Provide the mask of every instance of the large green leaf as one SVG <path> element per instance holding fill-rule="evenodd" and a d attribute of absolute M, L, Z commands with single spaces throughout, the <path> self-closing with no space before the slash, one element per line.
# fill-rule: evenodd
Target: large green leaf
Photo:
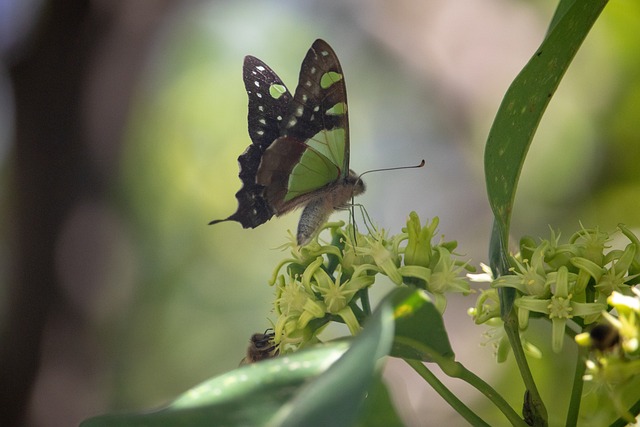
<path fill-rule="evenodd" d="M 356 425 L 379 426 L 398 426 L 403 425 L 394 410 L 385 387 L 378 376 L 382 358 L 390 353 L 394 335 L 394 321 L 407 322 L 410 317 L 397 315 L 402 312 L 406 315 L 412 310 L 418 312 L 432 304 L 422 298 L 423 292 L 402 287 L 395 290 L 381 303 L 358 336 L 350 342 L 342 341 L 245 366 L 210 380 L 185 393 L 166 408 L 146 413 L 98 416 L 82 423 L 82 427 L 133 426 L 159 427 L 166 426 L 188 426 L 192 427 L 217 425 L 236 426 L 351 426 Z M 417 339 L 419 335 L 406 324 L 399 329 L 405 334 Z M 447 345 L 435 344 L 439 351 L 451 348 Z M 417 316 L 416 320 L 429 322 L 428 317 Z"/>
<path fill-rule="evenodd" d="M 428 361 L 438 360 L 442 358 L 453 359 L 454 353 L 451 347 L 442 317 L 426 293 L 418 289 L 400 288 L 394 295 L 395 338 L 391 355 L 400 358 Z"/>
<path fill-rule="evenodd" d="M 385 384 L 378 375 L 374 380 L 373 384 L 369 389 L 361 414 L 355 425 L 357 427 L 403 427 L 404 425 L 397 413 Z"/>
<path fill-rule="evenodd" d="M 277 358 L 242 367 L 207 381 L 186 392 L 166 408 L 157 411 L 137 414 L 105 415 L 90 419 L 82 423 L 80 427 L 133 426 L 194 426 L 226 425 L 230 426 L 249 425 L 257 426 L 262 425 L 286 402 L 291 399 L 303 384 L 324 372 L 345 353 L 349 346 L 346 341 L 333 344 L 321 346 L 286 357 Z"/>
<path fill-rule="evenodd" d="M 485 149 L 485 175 L 489 202 L 494 214 L 494 220 L 489 251 L 489 259 L 494 275 L 508 274 L 508 240 L 512 210 L 519 177 L 531 142 L 545 110 L 577 51 L 606 4 L 608 0 L 561 0 L 554 15 L 545 40 L 510 86 L 502 102 L 490 131 Z M 546 425 L 547 416 L 545 408 L 529 369 L 519 338 L 517 320 L 512 308 L 515 297 L 515 290 L 500 290 L 501 313 L 512 348 L 527 389 L 523 409 L 529 422 L 534 425 Z"/>
<path fill-rule="evenodd" d="M 500 252 L 506 250 L 512 209 L 519 176 L 529 147 L 542 116 L 562 77 L 568 68 L 577 51 L 606 4 L 608 0 L 561 0 L 545 40 L 510 86 L 499 109 L 489 134 L 485 150 L 485 175 L 489 202 L 496 220 L 493 231 L 500 235 L 491 242 L 490 257 L 495 273 L 504 274 L 501 270 L 503 256 Z"/>
<path fill-rule="evenodd" d="M 386 298 L 367 322 L 361 333 L 353 340 L 353 344 L 346 353 L 323 374 L 314 381 L 302 387 L 293 399 L 284 405 L 269 424 L 271 426 L 353 426 L 360 412 L 362 404 L 379 368 L 381 358 L 389 353 L 393 339 L 393 310 L 390 298 Z"/>

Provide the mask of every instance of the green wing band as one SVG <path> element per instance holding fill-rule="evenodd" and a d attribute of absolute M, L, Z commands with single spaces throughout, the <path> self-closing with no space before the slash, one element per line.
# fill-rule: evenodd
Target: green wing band
<path fill-rule="evenodd" d="M 323 187 L 339 178 L 344 160 L 344 150 L 346 138 L 345 128 L 336 128 L 331 130 L 323 130 L 319 132 L 306 142 L 307 148 L 302 155 L 298 163 L 293 169 L 289 177 L 288 189 L 284 199 L 285 202 L 304 194 Z"/>
<path fill-rule="evenodd" d="M 316 151 L 328 158 L 339 171 L 344 163 L 344 161 L 346 134 L 344 128 L 336 128 L 329 130 L 322 130 L 315 135 L 306 142 L 306 145 Z"/>

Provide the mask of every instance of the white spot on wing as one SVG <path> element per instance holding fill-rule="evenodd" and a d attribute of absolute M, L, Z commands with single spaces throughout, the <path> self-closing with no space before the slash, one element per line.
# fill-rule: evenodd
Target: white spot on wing
<path fill-rule="evenodd" d="M 297 119 L 295 117 L 293 118 L 292 118 L 288 121 L 287 126 L 287 127 L 291 128 L 292 127 L 297 123 Z"/>
<path fill-rule="evenodd" d="M 254 83 L 256 87 L 260 87 L 260 85 L 259 81 L 254 81 Z"/>
<path fill-rule="evenodd" d="M 260 65 L 259 65 L 255 67 L 257 68 L 256 69 L 260 71 L 264 71 L 265 69 L 266 68 Z"/>

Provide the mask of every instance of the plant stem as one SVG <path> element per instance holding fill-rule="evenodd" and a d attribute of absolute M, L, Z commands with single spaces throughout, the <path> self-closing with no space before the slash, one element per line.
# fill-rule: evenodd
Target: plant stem
<path fill-rule="evenodd" d="M 612 427 L 623 427 L 629 425 L 629 421 L 624 417 L 620 417 L 609 426 Z M 629 413 L 636 417 L 637 417 L 640 412 L 640 400 L 639 400 L 635 402 L 635 404 L 629 409 Z"/>
<path fill-rule="evenodd" d="M 406 363 L 414 369 L 433 389 L 467 421 L 474 426 L 482 426 L 489 427 L 489 425 L 476 414 L 453 394 L 420 360 L 404 359 Z"/>
<path fill-rule="evenodd" d="M 359 291 L 363 310 L 367 316 L 371 316 L 371 309 L 368 291 L 368 288 L 364 288 Z"/>
<path fill-rule="evenodd" d="M 469 370 L 459 362 L 447 359 L 439 362 L 439 365 L 447 375 L 463 380 L 486 396 L 505 416 L 509 420 L 513 426 L 528 426 L 525 422 L 513 409 L 496 390 L 475 374 Z"/>
<path fill-rule="evenodd" d="M 486 396 L 505 416 L 509 420 L 513 426 L 528 426 L 525 422 L 513 409 L 495 389 L 465 367 L 460 362 L 456 362 L 453 358 L 441 355 L 437 352 L 417 341 L 411 339 L 396 337 L 396 342 L 401 342 L 406 345 L 413 348 L 420 353 L 424 355 L 428 355 L 430 361 L 436 363 L 447 376 L 463 380 Z M 456 396 L 452 395 L 450 391 L 436 378 L 420 360 L 402 358 L 424 378 L 447 402 L 470 422 L 463 411 L 470 411 Z M 475 418 L 475 413 L 471 412 Z"/>
<path fill-rule="evenodd" d="M 518 367 L 525 386 L 527 390 L 523 407 L 525 418 L 530 425 L 539 426 L 544 426 L 548 425 L 548 417 L 547 412 L 536 385 L 524 353 L 519 333 L 517 316 L 514 310 L 511 310 L 509 314 L 504 318 L 505 323 L 504 327 L 512 349 Z"/>
<path fill-rule="evenodd" d="M 573 382 L 573 386 L 565 425 L 568 427 L 575 427 L 577 423 L 581 401 L 584 382 L 583 378 L 586 368 L 585 362 L 588 352 L 588 348 L 579 345 Z"/>

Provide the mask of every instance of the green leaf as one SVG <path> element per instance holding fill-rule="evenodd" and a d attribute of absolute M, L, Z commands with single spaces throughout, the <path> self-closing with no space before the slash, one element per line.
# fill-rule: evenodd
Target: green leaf
<path fill-rule="evenodd" d="M 382 301 L 361 332 L 352 342 L 340 341 L 242 367 L 205 382 L 182 395 L 166 408 L 157 411 L 136 414 L 106 415 L 86 420 L 80 427 L 133 426 L 159 427 L 166 426 L 188 426 L 192 427 L 218 425 L 233 426 L 354 426 L 401 426 L 402 422 L 397 415 L 379 374 L 382 358 L 392 352 L 392 343 L 396 340 L 393 350 L 394 355 L 426 359 L 432 355 L 440 359 L 453 359 L 453 353 L 440 315 L 423 291 L 400 286 Z"/>
<path fill-rule="evenodd" d="M 353 340 L 353 344 L 346 353 L 321 376 L 314 381 L 301 388 L 294 398 L 283 406 L 269 424 L 271 426 L 352 426 L 361 412 L 363 402 L 380 366 L 381 358 L 390 352 L 394 328 L 392 302 L 391 297 L 387 297 L 379 306 L 358 336 Z"/>
<path fill-rule="evenodd" d="M 490 131 L 485 151 L 485 173 L 489 202 L 497 222 L 493 233 L 500 233 L 498 240 L 503 244 L 494 244 L 491 250 L 505 250 L 507 244 L 512 208 L 519 176 L 529 147 L 542 116 L 561 79 L 592 26 L 607 2 L 606 0 L 565 0 L 560 2 L 547 36 L 540 47 L 514 81 L 506 93 Z M 498 260 L 502 257 L 498 255 L 490 255 L 491 259 Z"/>
<path fill-rule="evenodd" d="M 428 361 L 444 358 L 453 359 L 454 353 L 451 347 L 442 317 L 426 293 L 418 289 L 413 288 L 398 288 L 393 295 L 395 324 L 395 338 L 391 355 L 400 358 Z M 415 343 L 421 343 L 418 347 Z"/>
<path fill-rule="evenodd" d="M 404 425 L 397 413 L 385 384 L 378 375 L 369 390 L 362 410 L 362 414 L 357 421 L 356 426 L 359 427 L 403 427 Z"/>
<path fill-rule="evenodd" d="M 166 426 L 188 426 L 192 427 L 218 425 L 235 426 L 292 426 L 296 425 L 315 426 L 353 426 L 359 417 L 372 417 L 384 407 L 385 416 L 392 420 L 397 417 L 390 411 L 391 403 L 383 386 L 376 382 L 382 358 L 390 352 L 393 338 L 394 324 L 392 298 L 397 292 L 392 292 L 391 296 L 383 301 L 366 324 L 363 330 L 350 344 L 346 341 L 318 346 L 311 349 L 245 366 L 210 380 L 185 393 L 167 407 L 157 411 L 137 414 L 107 415 L 92 418 L 82 423 L 81 427 L 132 426 L 161 427 Z M 369 403 L 370 398 L 387 404 L 383 406 Z M 402 425 L 398 422 L 390 425 Z M 383 419 L 379 413 L 378 419 Z"/>
<path fill-rule="evenodd" d="M 302 385 L 324 372 L 349 349 L 347 341 L 332 344 L 320 346 L 285 357 L 276 358 L 241 367 L 205 382 L 186 392 L 167 407 L 158 411 L 135 414 L 105 415 L 86 420 L 80 427 L 133 426 L 187 426 L 192 427 L 218 425 L 236 426 L 241 425 L 263 426 L 274 412 L 293 397 Z"/>

